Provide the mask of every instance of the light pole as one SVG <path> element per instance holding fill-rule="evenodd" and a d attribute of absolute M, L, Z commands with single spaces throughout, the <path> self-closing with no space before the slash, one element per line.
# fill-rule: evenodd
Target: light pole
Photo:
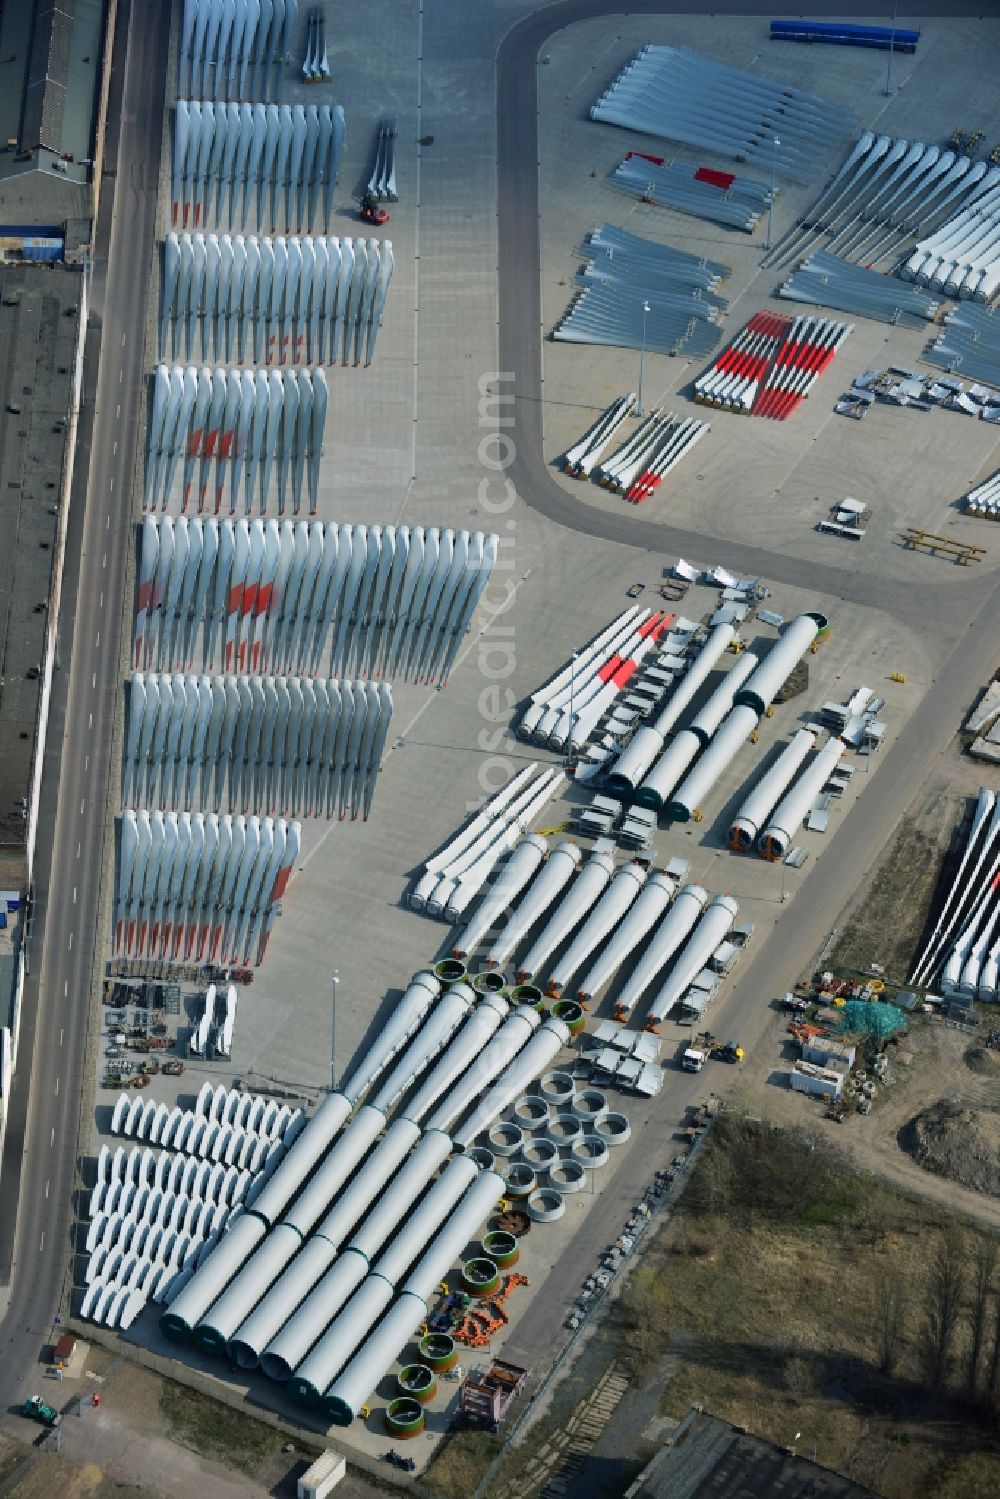
<path fill-rule="evenodd" d="M 576 668 L 580 652 L 573 652 L 572 659 L 570 690 L 570 725 L 566 740 L 566 761 L 567 765 L 572 763 L 573 756 L 572 751 L 572 738 L 575 714 L 575 680 Z"/>
<path fill-rule="evenodd" d="M 772 224 L 773 202 L 776 190 L 776 173 L 777 151 L 781 143 L 779 137 L 774 137 L 773 142 L 771 191 L 768 212 L 766 252 L 770 252 L 772 245 Z"/>
<path fill-rule="evenodd" d="M 331 1035 L 331 1071 L 330 1084 L 331 1092 L 334 1088 L 336 1079 L 336 1018 L 337 996 L 339 981 L 339 970 L 334 969 L 331 976 L 332 984 L 332 1012 Z"/>
<path fill-rule="evenodd" d="M 886 82 L 884 92 L 887 97 L 891 95 L 891 74 L 893 58 L 894 42 L 894 38 L 898 8 L 898 0 L 894 0 L 893 8 L 892 25 L 888 52 Z"/>
<path fill-rule="evenodd" d="M 643 373 L 646 338 L 646 317 L 651 310 L 649 302 L 644 300 L 643 307 L 642 338 L 640 352 L 639 370 L 638 393 L 636 416 L 641 418 L 644 414 L 642 407 Z"/>

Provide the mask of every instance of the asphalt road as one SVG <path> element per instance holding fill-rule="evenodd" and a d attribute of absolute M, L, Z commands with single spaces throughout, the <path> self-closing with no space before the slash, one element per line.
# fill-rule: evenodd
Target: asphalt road
<path fill-rule="evenodd" d="M 932 684 L 901 736 L 877 764 L 877 775 L 828 841 L 821 858 L 797 879 L 796 896 L 765 945 L 750 955 L 713 1009 L 713 1029 L 738 1038 L 749 1050 L 748 1072 L 761 1082 L 775 1063 L 753 1053 L 774 1014 L 768 1002 L 788 989 L 812 963 L 839 916 L 865 880 L 935 760 L 945 752 L 977 691 L 996 668 L 1000 586 L 990 576 L 932 588 L 874 580 L 847 568 L 821 566 L 757 547 L 727 542 L 723 559 L 729 568 L 886 610 L 923 636 L 932 665 Z M 497 54 L 498 143 L 499 369 L 513 373 L 516 457 L 508 472 L 522 500 L 555 524 L 605 540 L 672 556 L 698 554 L 704 537 L 678 527 L 600 511 L 562 490 L 549 473 L 542 450 L 542 363 L 541 358 L 539 164 L 536 74 L 539 53 L 559 29 L 576 22 L 619 11 L 605 0 L 569 0 L 528 15 L 505 35 Z M 674 1130 L 688 1106 L 728 1080 L 727 1069 L 716 1069 L 711 1076 L 669 1072 L 659 1112 L 645 1126 L 641 1144 L 585 1219 L 563 1261 L 588 1273 L 601 1246 L 614 1239 L 646 1179 L 677 1152 Z M 562 1338 L 561 1325 L 579 1287 L 575 1277 L 558 1274 L 505 1349 L 518 1362 L 544 1369 Z M 839 0 L 836 5 L 804 4 L 797 14 L 868 17 L 868 5 Z M 643 0 L 643 14 L 719 10 L 713 5 Z M 773 15 L 773 7 L 765 3 L 726 4 L 726 14 Z M 941 14 L 941 4 L 913 2 L 907 14 Z M 977 6 L 962 7 L 962 13 L 979 14 Z"/>
<path fill-rule="evenodd" d="M 78 1137 L 96 943 L 103 943 L 98 906 L 107 822 L 108 783 L 119 683 L 120 632 L 127 610 L 122 588 L 131 540 L 131 485 L 144 375 L 144 335 L 154 243 L 170 0 L 133 0 L 119 6 L 105 160 L 112 171 L 103 178 L 93 279 L 84 413 L 67 542 L 65 586 L 59 624 L 60 645 L 40 810 L 33 975 L 28 983 L 7 1153 L 22 1151 L 21 1195 L 17 1208 L 11 1298 L 0 1332 L 0 1412 L 21 1398 L 59 1309 L 71 1247 Z M 4 1170 L 4 1192 L 11 1194 L 15 1175 Z M 11 1224 L 10 1203 L 4 1199 L 4 1220 Z"/>

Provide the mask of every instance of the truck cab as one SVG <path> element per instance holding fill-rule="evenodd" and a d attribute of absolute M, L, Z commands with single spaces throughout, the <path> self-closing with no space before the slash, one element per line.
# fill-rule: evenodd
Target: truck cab
<path fill-rule="evenodd" d="M 701 1049 L 694 1047 L 686 1047 L 682 1053 L 681 1060 L 682 1069 L 691 1072 L 700 1072 L 704 1066 L 706 1059 L 706 1053 Z"/>

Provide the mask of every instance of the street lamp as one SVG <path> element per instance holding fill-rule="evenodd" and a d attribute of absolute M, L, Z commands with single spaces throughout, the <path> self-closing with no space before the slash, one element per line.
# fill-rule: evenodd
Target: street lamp
<path fill-rule="evenodd" d="M 331 1071 L 330 1084 L 331 1092 L 334 1088 L 336 1079 L 336 1018 L 337 996 L 339 981 L 339 970 L 335 969 L 331 973 L 332 989 L 332 1012 L 331 1035 Z"/>
<path fill-rule="evenodd" d="M 579 657 L 579 652 L 573 652 L 572 657 L 569 710 L 570 714 L 570 725 L 566 740 L 566 763 L 571 764 L 573 759 L 572 746 L 572 738 L 575 714 L 575 680 L 576 668 Z"/>
<path fill-rule="evenodd" d="M 641 418 L 644 414 L 642 407 L 643 372 L 646 337 L 646 318 L 651 309 L 649 302 L 644 300 L 643 307 L 642 338 L 640 352 L 639 371 L 638 394 L 636 416 Z"/>
<path fill-rule="evenodd" d="M 891 75 L 894 45 L 894 38 L 898 8 L 898 0 L 894 0 L 893 8 L 892 25 L 888 52 L 886 82 L 884 92 L 885 96 L 890 96 L 892 92 L 891 87 Z"/>
<path fill-rule="evenodd" d="M 777 151 L 781 143 L 779 137 L 774 137 L 773 141 L 771 190 L 768 213 L 766 252 L 770 252 L 772 245 L 772 221 L 773 205 L 776 189 L 776 173 Z"/>

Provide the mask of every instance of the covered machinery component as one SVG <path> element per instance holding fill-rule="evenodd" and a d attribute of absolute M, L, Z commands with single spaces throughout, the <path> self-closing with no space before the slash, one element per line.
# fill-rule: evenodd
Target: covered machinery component
<path fill-rule="evenodd" d="M 543 968 L 549 958 L 589 912 L 608 884 L 614 871 L 614 860 L 608 853 L 594 853 L 572 881 L 565 896 L 523 960 L 518 971 L 519 981 L 526 981 Z"/>
<path fill-rule="evenodd" d="M 545 839 L 536 834 L 528 834 L 519 841 L 510 857 L 481 901 L 467 925 L 456 937 L 452 951 L 455 956 L 463 958 L 475 950 L 479 943 L 491 930 L 499 917 L 508 914 L 514 901 L 534 875 L 546 854 L 547 846 Z"/>
<path fill-rule="evenodd" d="M 441 992 L 441 983 L 432 972 L 424 971 L 414 976 L 406 990 L 379 1033 L 376 1043 L 357 1063 L 343 1086 L 344 1093 L 354 1102 L 361 1098 L 385 1067 L 402 1048 L 418 1028 L 431 1005 Z"/>
<path fill-rule="evenodd" d="M 657 923 L 673 896 L 676 886 L 674 879 L 662 871 L 653 871 L 632 904 L 621 924 L 578 984 L 576 997 L 584 1002 L 591 999 L 599 992 L 621 965 L 637 948 Z"/>
<path fill-rule="evenodd" d="M 452 1138 L 459 1148 L 464 1149 L 540 1074 L 560 1049 L 569 1042 L 570 1032 L 561 1020 L 550 1016 L 501 1073 L 476 1106 L 457 1128 L 452 1128 Z"/>
<path fill-rule="evenodd" d="M 757 844 L 764 858 L 775 861 L 784 859 L 793 836 L 807 815 L 845 749 L 844 741 L 832 736 L 814 758 L 774 810 Z"/>
<path fill-rule="evenodd" d="M 819 613 L 811 612 L 800 615 L 788 625 L 774 644 L 761 665 L 735 696 L 735 705 L 752 707 L 759 716 L 766 711 L 798 662 L 818 637 L 825 633 L 828 627 L 826 617 Z"/>
<path fill-rule="evenodd" d="M 372 1101 L 375 1108 L 388 1113 L 422 1073 L 428 1064 L 444 1047 L 468 1015 L 477 998 L 470 985 L 462 983 L 453 986 L 440 996 L 411 1043 L 382 1083 Z"/>
<path fill-rule="evenodd" d="M 487 967 L 501 967 L 520 942 L 557 897 L 581 862 L 582 856 L 579 846 L 569 841 L 565 841 L 557 846 L 516 907 L 510 914 L 502 932 L 495 940 L 486 957 Z"/>
<path fill-rule="evenodd" d="M 509 1002 L 499 994 L 485 996 L 468 1017 L 437 1063 L 421 1081 L 417 1090 L 404 1105 L 406 1117 L 419 1122 L 451 1085 L 469 1069 L 500 1026 L 510 1014 Z"/>
<path fill-rule="evenodd" d="M 355 1354 L 341 1371 L 323 1398 L 323 1413 L 335 1424 L 349 1425 L 360 1407 L 427 1313 L 427 1303 L 436 1285 L 451 1267 L 503 1194 L 504 1180 L 493 1172 L 483 1171 L 473 1183 L 440 1232 L 431 1242 L 403 1284 L 399 1298 L 387 1316 L 369 1332 Z"/>
<path fill-rule="evenodd" d="M 638 964 L 622 989 L 616 1003 L 616 1019 L 623 1021 L 629 1017 L 639 1000 L 667 965 L 691 932 L 708 900 L 708 893 L 701 885 L 687 884 L 679 892 L 669 912 L 656 928 Z"/>
<path fill-rule="evenodd" d="M 525 1004 L 517 1007 L 478 1054 L 457 1083 L 426 1123 L 426 1129 L 446 1130 L 461 1114 L 496 1078 L 525 1046 L 541 1023 L 541 1018 L 535 1009 Z"/>
<path fill-rule="evenodd" d="M 338 1194 L 325 1218 L 283 1274 L 261 1298 L 228 1346 L 229 1355 L 243 1368 L 254 1368 L 259 1361 L 269 1377 L 286 1380 L 368 1271 L 370 1258 L 394 1231 L 450 1153 L 450 1140 L 435 1131 L 424 1136 L 407 1120 L 394 1123 L 347 1188 Z M 338 1263 L 343 1266 L 334 1280 L 330 1270 L 352 1228 L 356 1229 Z"/>
<path fill-rule="evenodd" d="M 674 728 L 717 662 L 735 639 L 736 631 L 731 624 L 720 624 L 712 629 L 685 674 L 677 684 L 653 724 L 641 726 L 607 777 L 608 792 L 615 796 L 627 797 L 632 795 L 644 780 L 650 768 L 662 753 L 667 734 Z"/>
<path fill-rule="evenodd" d="M 270 1227 L 275 1223 L 296 1193 L 300 1190 L 326 1153 L 351 1111 L 351 1098 L 343 1090 L 329 1093 L 296 1140 L 294 1145 L 254 1202 L 252 1212 Z"/>
<path fill-rule="evenodd" d="M 661 1022 L 707 964 L 731 927 L 738 912 L 738 905 L 732 897 L 720 894 L 715 896 L 705 909 L 695 929 L 680 956 L 673 966 L 665 983 L 650 1006 L 647 1017 L 647 1026 L 652 1028 Z"/>
<path fill-rule="evenodd" d="M 582 965 L 613 930 L 637 897 L 647 879 L 647 870 L 641 863 L 633 862 L 619 869 L 562 958 L 558 960 L 545 987 L 550 995 L 556 996 L 565 988 Z"/>
<path fill-rule="evenodd" d="M 211 1255 L 161 1316 L 160 1325 L 163 1332 L 173 1339 L 189 1338 L 199 1319 L 224 1290 L 263 1238 L 267 1229 L 266 1221 L 252 1212 L 246 1210 L 232 1223 Z"/>
<path fill-rule="evenodd" d="M 457 1158 L 451 1162 L 373 1266 L 372 1272 L 335 1318 L 317 1329 L 320 1335 L 305 1359 L 296 1367 L 288 1388 L 294 1399 L 313 1407 L 389 1302 L 401 1277 L 428 1246 L 442 1241 L 451 1244 L 451 1225 L 457 1221 L 468 1225 L 471 1212 L 478 1210 L 477 1220 L 468 1227 L 462 1248 L 500 1194 L 499 1189 L 493 1197 L 494 1184 L 503 1182 L 492 1173 L 483 1173 L 468 1159 Z M 278 1374 L 278 1365 L 269 1363 Z M 482 1207 L 489 1197 L 489 1207 Z"/>
<path fill-rule="evenodd" d="M 759 781 L 741 805 L 730 830 L 730 845 L 734 850 L 749 851 L 753 846 L 764 824 L 816 743 L 816 731 L 808 726 L 798 731 L 768 771 Z"/>
<path fill-rule="evenodd" d="M 634 799 L 637 805 L 644 806 L 659 812 L 701 750 L 703 740 L 690 728 L 680 731 L 657 761 L 635 792 Z"/>
<path fill-rule="evenodd" d="M 758 714 L 752 707 L 738 706 L 732 708 L 724 722 L 673 796 L 665 809 L 666 816 L 675 821 L 686 822 L 698 817 L 703 802 L 740 749 L 748 742 L 758 723 Z"/>

